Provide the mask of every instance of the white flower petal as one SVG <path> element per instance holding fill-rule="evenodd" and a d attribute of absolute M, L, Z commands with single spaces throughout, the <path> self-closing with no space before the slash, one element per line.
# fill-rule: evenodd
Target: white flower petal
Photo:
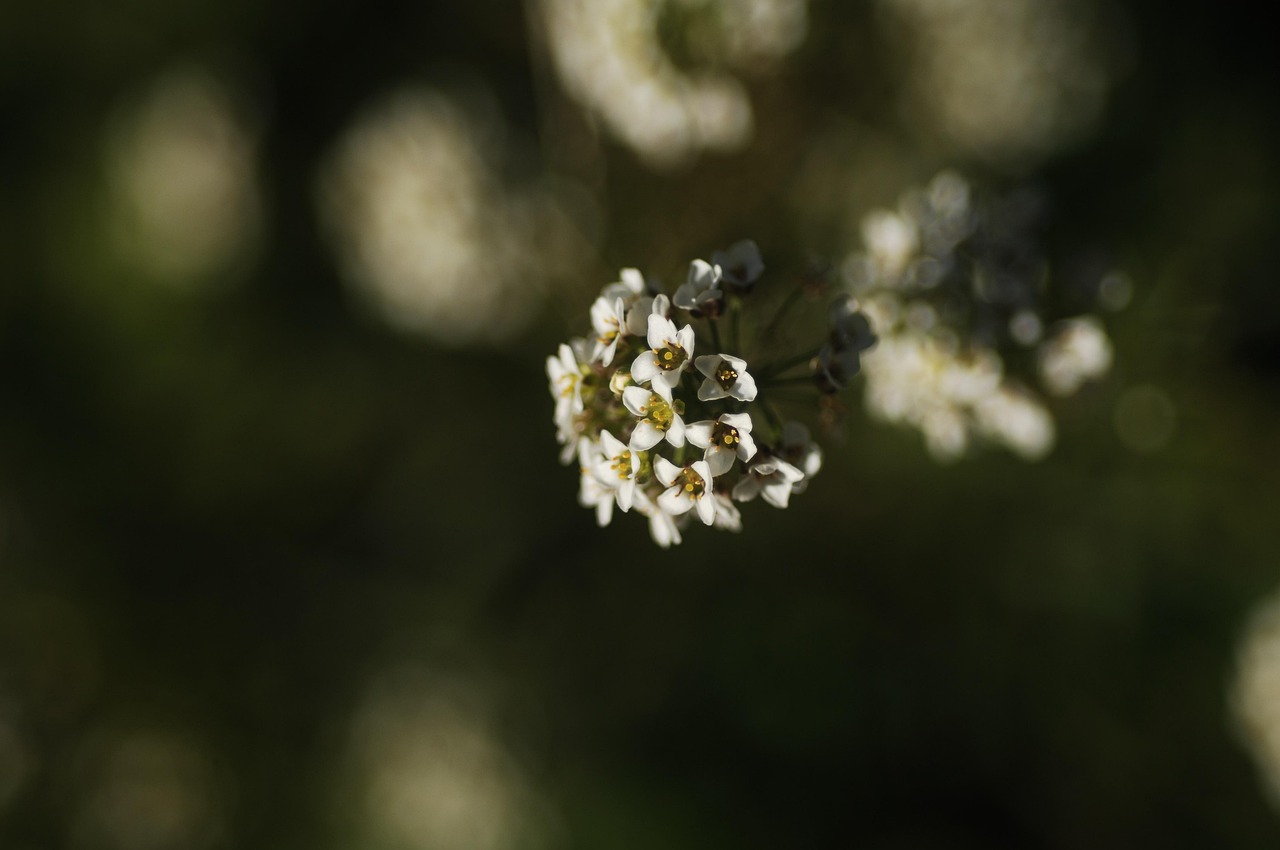
<path fill-rule="evenodd" d="M 664 436 L 662 432 L 647 420 L 640 420 L 633 431 L 630 440 L 630 448 L 634 451 L 648 451 L 661 442 Z"/>
<path fill-rule="evenodd" d="M 711 446 L 706 452 L 704 459 L 707 464 L 712 475 L 717 477 L 725 474 L 732 468 L 735 456 L 734 452 L 719 446 Z"/>
<path fill-rule="evenodd" d="M 655 475 L 664 486 L 671 486 L 682 470 L 670 461 L 663 457 L 657 455 L 653 462 L 653 467 Z"/>
<path fill-rule="evenodd" d="M 692 357 L 694 353 L 695 343 L 695 332 L 691 325 L 686 325 L 675 334 L 675 339 L 677 343 L 685 352 L 687 356 Z M 681 368 L 687 365 L 687 361 L 681 364 Z"/>
<path fill-rule="evenodd" d="M 700 386 L 698 390 L 697 396 L 699 400 L 706 401 L 716 400 L 728 397 L 729 395 L 719 384 L 715 379 L 708 377 Z"/>
<path fill-rule="evenodd" d="M 678 335 L 674 322 L 656 312 L 657 303 L 655 299 L 655 312 L 650 314 L 648 321 L 647 334 L 646 338 L 649 348 L 654 351 L 664 348 L 670 340 L 676 339 Z"/>
<path fill-rule="evenodd" d="M 607 430 L 600 431 L 600 439 L 603 452 L 606 458 L 611 459 L 618 457 L 621 453 L 627 449 L 626 445 L 616 438 Z"/>
<path fill-rule="evenodd" d="M 686 440 L 694 446 L 705 449 L 710 445 L 712 433 L 715 423 L 713 420 L 704 420 L 686 425 L 685 432 Z"/>
<path fill-rule="evenodd" d="M 739 371 L 738 377 L 733 386 L 732 394 L 734 397 L 747 402 L 754 401 L 758 393 L 757 385 L 754 378 L 747 371 Z"/>
<path fill-rule="evenodd" d="M 660 494 L 657 500 L 659 507 L 667 513 L 676 516 L 688 512 L 693 506 L 693 500 L 687 497 L 682 489 L 677 487 L 671 487 Z"/>
<path fill-rule="evenodd" d="M 708 491 L 702 496 L 694 500 L 696 509 L 700 519 L 705 525 L 710 526 L 714 523 L 716 511 L 716 502 L 713 495 Z"/>
<path fill-rule="evenodd" d="M 651 390 L 647 388 L 633 385 L 623 389 L 623 402 L 629 412 L 638 417 L 643 417 L 647 415 L 649 401 L 652 394 Z"/>
<path fill-rule="evenodd" d="M 761 479 L 754 475 L 747 475 L 740 480 L 734 487 L 732 491 L 732 499 L 744 502 L 751 501 L 761 492 Z"/>
<path fill-rule="evenodd" d="M 634 382 L 638 384 L 650 383 L 656 376 L 664 374 L 653 351 L 645 350 L 636 357 L 631 366 L 630 373 Z"/>
<path fill-rule="evenodd" d="M 628 512 L 632 506 L 636 487 L 634 479 L 627 479 L 620 484 L 615 493 L 618 507 L 624 512 Z"/>
<path fill-rule="evenodd" d="M 666 433 L 666 441 L 676 448 L 682 447 L 685 443 L 686 435 L 686 425 L 678 414 L 673 416 L 672 422 Z"/>
<path fill-rule="evenodd" d="M 716 370 L 724 355 L 712 355 L 704 355 L 694 358 L 695 368 L 707 378 L 713 378 Z"/>

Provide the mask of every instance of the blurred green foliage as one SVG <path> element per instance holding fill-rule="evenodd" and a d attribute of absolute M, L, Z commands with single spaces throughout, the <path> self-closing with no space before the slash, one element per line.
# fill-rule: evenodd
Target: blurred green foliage
<path fill-rule="evenodd" d="M 0 476 L 0 847 L 430 847 L 366 831 L 380 804 L 352 768 L 353 723 L 385 669 L 416 668 L 474 690 L 537 811 L 512 847 L 1276 847 L 1280 824 L 1228 711 L 1238 635 L 1251 607 L 1276 588 L 1280 502 L 1280 296 L 1274 280 L 1280 142 L 1267 31 L 1235 9 L 1146 2 L 1111 3 L 1130 57 L 1092 137 L 1022 175 L 977 162 L 945 163 L 898 120 L 892 44 L 877 35 L 872 6 L 813 2 L 808 41 L 773 74 L 750 82 L 757 134 L 743 150 L 657 173 L 584 119 L 530 40 L 529 9 L 515 2 L 126 3 L 11 4 L 0 15 Z M 785 513 L 752 504 L 740 536 L 691 530 L 683 546 L 664 553 L 631 516 L 602 531 L 576 503 L 576 472 L 558 465 L 542 362 L 560 340 L 585 329 L 589 298 L 624 265 L 678 279 L 681 263 L 749 235 L 778 269 L 842 249 L 849 219 L 950 163 L 995 182 L 1032 178 L 1054 201 L 1053 251 L 1101 246 L 1136 281 L 1133 305 L 1108 319 L 1118 357 L 1112 377 L 1058 409 L 1059 444 L 1047 461 L 1029 465 L 995 452 L 938 467 L 916 436 L 851 416 L 822 473 Z M 503 346 L 453 350 L 390 329 L 353 306 L 314 213 L 314 171 L 354 112 L 371 97 L 411 80 L 451 86 L 462 78 L 490 90 L 513 143 L 504 174 L 573 181 L 599 216 L 592 255 L 552 290 L 528 332 Z M 169 288 L 112 251 L 103 146 L 120 109 L 164 69 L 183 62 L 211 68 L 238 92 L 259 129 L 265 228 L 257 247 L 201 288 Z M 1112 426 L 1116 399 L 1139 383 L 1159 386 L 1177 411 L 1174 437 L 1156 453 L 1127 449 Z"/>

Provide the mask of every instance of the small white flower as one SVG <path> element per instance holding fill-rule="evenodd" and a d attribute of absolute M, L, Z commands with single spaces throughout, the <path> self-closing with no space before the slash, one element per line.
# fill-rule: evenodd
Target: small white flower
<path fill-rule="evenodd" d="M 698 391 L 698 398 L 703 401 L 715 400 L 730 397 L 749 402 L 756 398 L 757 388 L 754 378 L 748 373 L 746 361 L 736 357 L 721 353 L 721 354 L 700 356 L 695 359 L 695 366 L 705 378 Z"/>
<path fill-rule="evenodd" d="M 647 388 L 633 385 L 623 389 L 623 403 L 630 412 L 639 418 L 631 435 L 629 447 L 634 451 L 648 451 L 664 439 L 674 447 L 682 447 L 685 443 L 685 424 L 681 416 L 683 405 L 680 401 L 672 401 Z"/>
<path fill-rule="evenodd" d="M 759 279 L 765 269 L 757 244 L 751 240 L 742 240 L 732 245 L 724 251 L 713 252 L 711 260 L 712 264 L 720 268 L 722 281 L 737 290 L 747 290 Z"/>
<path fill-rule="evenodd" d="M 600 454 L 594 468 L 597 477 L 605 487 L 613 492 L 618 507 L 625 512 L 631 509 L 636 494 L 636 480 L 641 464 L 640 456 L 606 430 L 601 430 L 600 435 Z"/>
<path fill-rule="evenodd" d="M 672 300 L 677 307 L 690 311 L 697 315 L 718 316 L 723 306 L 724 293 L 720 286 L 721 271 L 718 266 L 714 266 L 702 260 L 694 260 L 690 267 L 686 283 L 678 288 Z"/>
<path fill-rule="evenodd" d="M 731 470 L 735 456 L 745 463 L 755 455 L 756 447 L 751 435 L 752 423 L 750 416 L 746 413 L 734 414 L 723 414 L 716 420 L 705 420 L 690 424 L 686 427 L 686 440 L 693 445 L 706 450 L 704 457 L 713 475 L 719 476 Z"/>
<path fill-rule="evenodd" d="M 1039 351 L 1039 369 L 1042 380 L 1049 391 L 1056 396 L 1069 396 L 1076 392 L 1086 381 L 1104 376 L 1111 368 L 1113 357 L 1111 342 L 1101 323 L 1094 316 L 1083 316 L 1062 322 L 1051 339 L 1042 344 Z"/>
<path fill-rule="evenodd" d="M 719 529 L 735 532 L 742 531 L 741 513 L 728 495 L 720 492 L 714 492 L 713 497 L 716 502 L 716 510 L 714 526 Z"/>
<path fill-rule="evenodd" d="M 805 474 L 793 465 L 775 456 L 758 457 L 748 467 L 747 474 L 735 485 L 731 496 L 738 501 L 751 501 L 758 495 L 762 496 L 766 502 L 778 508 L 786 508 L 795 484 L 803 480 Z"/>
<path fill-rule="evenodd" d="M 685 516 L 674 516 L 662 510 L 641 489 L 636 492 L 635 510 L 648 518 L 651 537 L 661 548 L 668 548 L 672 545 L 679 545 L 682 541 L 680 529 L 686 520 Z"/>
<path fill-rule="evenodd" d="M 591 305 L 590 312 L 592 325 L 596 335 L 592 359 L 606 366 L 611 364 L 620 338 L 626 333 L 626 311 L 622 297 L 611 299 L 601 296 Z"/>
<path fill-rule="evenodd" d="M 566 408 L 572 413 L 580 413 L 583 409 L 583 402 L 580 391 L 581 380 L 583 373 L 571 347 L 567 344 L 561 343 L 556 356 L 549 356 L 546 361 L 546 372 L 549 380 L 551 393 L 556 403 L 556 419 L 561 417 L 561 408 Z"/>
<path fill-rule="evenodd" d="M 595 509 L 598 526 L 604 527 L 610 524 L 616 499 L 614 491 L 602 483 L 595 470 L 603 460 L 603 453 L 599 443 L 584 437 L 577 443 L 580 471 L 580 486 L 578 499 L 581 506 Z"/>
<path fill-rule="evenodd" d="M 621 269 L 619 281 L 608 284 L 601 290 L 601 296 L 611 301 L 617 298 L 622 298 L 627 305 L 643 294 L 648 289 L 646 280 L 639 270 L 632 268 Z"/>
<path fill-rule="evenodd" d="M 633 380 L 639 384 L 650 383 L 654 391 L 669 400 L 693 354 L 695 338 L 693 328 L 687 325 L 677 331 L 674 322 L 657 312 L 659 299 L 655 299 L 654 312 L 649 315 L 647 322 L 647 341 L 649 348 L 641 352 L 635 359 L 630 370 Z"/>
<path fill-rule="evenodd" d="M 915 221 L 910 217 L 885 210 L 875 210 L 864 217 L 861 223 L 863 242 L 867 246 L 870 259 L 876 272 L 877 282 L 883 286 L 893 286 L 900 280 L 909 263 L 920 247 L 920 235 Z"/>
<path fill-rule="evenodd" d="M 822 450 L 819 445 L 811 440 L 808 428 L 800 422 L 788 421 L 783 426 L 779 455 L 802 472 L 805 478 L 794 483 L 792 489 L 792 493 L 801 493 L 807 486 L 808 480 L 820 471 L 823 460 Z"/>
<path fill-rule="evenodd" d="M 659 455 L 654 462 L 654 472 L 659 481 L 668 488 L 657 498 L 658 507 L 675 517 L 694 509 L 703 523 L 709 526 L 714 523 L 718 505 L 711 490 L 712 474 L 705 461 L 697 461 L 680 468 Z"/>
<path fill-rule="evenodd" d="M 574 349 L 567 344 L 560 344 L 557 356 L 547 357 L 546 370 L 552 395 L 555 400 L 554 423 L 557 429 L 557 441 L 563 446 L 560 457 L 561 464 L 570 464 L 575 451 L 578 437 L 576 419 L 584 410 L 581 386 L 584 371 L 575 355 Z"/>

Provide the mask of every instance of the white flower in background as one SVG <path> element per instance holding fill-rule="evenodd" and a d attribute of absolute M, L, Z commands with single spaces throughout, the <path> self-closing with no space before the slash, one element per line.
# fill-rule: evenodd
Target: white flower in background
<path fill-rule="evenodd" d="M 854 319 L 843 321 L 833 312 L 834 337 L 855 341 L 872 333 L 860 325 L 868 319 L 879 337 L 878 347 L 862 356 L 866 410 L 875 418 L 919 429 L 931 454 L 940 461 L 957 460 L 978 443 L 1002 444 L 1025 459 L 1034 461 L 1047 455 L 1056 439 L 1053 418 L 1041 398 L 1026 387 L 1037 377 L 1050 394 L 1062 396 L 1075 392 L 1084 381 L 1099 378 L 1112 367 L 1111 344 L 1100 322 L 1092 315 L 1062 321 L 1040 342 L 1050 318 L 1049 270 L 1032 229 L 1042 202 L 1023 191 L 994 196 L 978 194 L 961 175 L 943 171 L 924 188 L 905 191 L 897 212 L 877 212 L 863 218 L 864 247 L 851 251 L 843 267 L 863 306 Z M 819 367 L 837 381 L 855 362 L 835 344 L 819 354 Z M 1007 374 L 1003 351 L 1022 352 L 1039 341 L 1035 373 Z M 1101 290 L 1112 273 L 1097 281 L 1075 282 Z"/>
<path fill-rule="evenodd" d="M 744 87 L 730 68 L 756 73 L 797 48 L 807 31 L 807 0 L 539 0 L 540 19 L 552 60 L 568 93 L 601 121 L 610 133 L 635 150 L 651 167 L 668 168 L 688 161 L 702 151 L 732 151 L 749 142 L 754 124 L 751 105 Z M 691 32 L 692 43 L 706 69 L 686 74 L 667 53 L 658 34 L 661 18 L 685 13 L 712 24 Z"/>
<path fill-rule="evenodd" d="M 547 358 L 546 369 L 552 396 L 555 400 L 553 421 L 557 429 L 557 440 L 563 446 L 561 462 L 566 464 L 570 462 L 576 449 L 578 437 L 574 424 L 576 417 L 584 411 L 581 385 L 583 376 L 583 370 L 571 346 L 563 343 L 558 348 L 557 356 Z"/>
<path fill-rule="evenodd" d="M 648 519 L 651 538 L 663 549 L 682 543 L 681 527 L 687 519 L 686 515 L 674 516 L 661 509 L 641 490 L 637 490 L 634 506 L 636 511 Z"/>
<path fill-rule="evenodd" d="M 1037 460 L 1045 456 L 1053 446 L 1055 438 L 1054 421 L 1046 409 L 1029 392 L 1017 388 L 1005 382 L 994 392 L 986 394 L 974 404 L 973 413 L 977 428 L 989 438 L 1003 443 L 1027 460 Z"/>
<path fill-rule="evenodd" d="M 711 265 L 719 268 L 721 273 L 721 283 L 732 291 L 745 291 L 754 285 L 764 272 L 764 264 L 758 247 L 753 240 L 742 240 L 732 245 L 726 250 L 712 252 Z"/>
<path fill-rule="evenodd" d="M 676 448 L 684 445 L 686 426 L 681 416 L 682 402 L 673 401 L 645 387 L 629 386 L 623 390 L 623 402 L 627 410 L 638 418 L 631 436 L 629 447 L 634 451 L 648 451 L 664 440 Z"/>
<path fill-rule="evenodd" d="M 580 475 L 578 500 L 581 506 L 594 509 L 599 527 L 604 527 L 610 524 L 616 500 L 615 489 L 604 483 L 598 473 L 599 467 L 607 462 L 600 442 L 583 437 L 578 443 L 578 452 Z"/>
<path fill-rule="evenodd" d="M 1110 370 L 1113 358 L 1111 342 L 1100 321 L 1091 315 L 1064 321 L 1039 348 L 1039 367 L 1042 380 L 1049 391 L 1058 396 L 1071 396 L 1087 381 L 1102 377 Z"/>
<path fill-rule="evenodd" d="M 711 489 L 713 475 L 706 461 L 695 461 L 683 467 L 679 467 L 662 457 L 658 457 L 654 462 L 654 474 L 666 488 L 658 498 L 657 503 L 662 510 L 674 516 L 686 513 L 693 509 L 704 524 L 710 526 L 715 522 L 717 503 Z"/>
<path fill-rule="evenodd" d="M 802 423 L 792 420 L 784 423 L 782 430 L 781 444 L 776 450 L 778 456 L 801 471 L 805 477 L 793 484 L 792 493 L 801 493 L 807 486 L 808 480 L 816 476 L 822 467 L 823 455 L 821 447 L 811 439 L 809 428 Z"/>
<path fill-rule="evenodd" d="M 1257 603 L 1244 625 L 1237 649 L 1235 676 L 1228 695 L 1238 738 L 1253 758 L 1273 802 L 1280 805 L 1280 594 L 1274 592 Z"/>
<path fill-rule="evenodd" d="M 691 263 L 686 282 L 677 289 L 672 299 L 675 306 L 691 312 L 697 317 L 705 315 L 716 319 L 723 310 L 724 292 L 720 287 L 721 269 L 702 260 L 696 260 Z"/>
<path fill-rule="evenodd" d="M 647 341 L 650 349 L 641 352 L 635 359 L 630 370 L 633 380 L 639 384 L 650 383 L 655 392 L 670 400 L 674 391 L 694 352 L 695 335 L 692 326 L 686 325 L 678 331 L 673 321 L 655 312 L 648 316 Z"/>
<path fill-rule="evenodd" d="M 747 370 L 746 360 L 722 353 L 721 354 L 700 356 L 695 359 L 695 368 L 706 377 L 698 389 L 698 397 L 702 402 L 728 398 L 733 398 L 746 402 L 753 401 L 756 397 L 758 390 L 754 379 Z"/>
<path fill-rule="evenodd" d="M 624 334 L 627 325 L 625 304 L 622 298 L 611 299 L 602 296 L 593 303 L 590 312 L 593 328 L 596 334 L 595 341 L 595 348 L 592 359 L 606 366 L 611 364 L 620 337 Z"/>
<path fill-rule="evenodd" d="M 537 304 L 552 279 L 563 272 L 582 248 L 556 195 L 533 185 L 510 185 L 498 178 L 506 151 L 500 119 L 491 103 L 481 95 L 453 96 L 422 87 L 402 89 L 380 99 L 357 116 L 326 158 L 317 177 L 317 200 L 321 219 L 333 243 L 340 270 L 355 295 L 392 326 L 425 335 L 442 344 L 458 346 L 506 341 L 518 333 L 537 315 Z"/>
<path fill-rule="evenodd" d="M 339 760 L 332 765 L 331 792 L 322 799 L 343 811 L 345 846 L 381 850 L 423 848 L 434 850 L 508 850 L 562 846 L 563 841 L 553 803 L 537 793 L 535 780 L 518 754 L 526 748 L 511 745 L 512 728 L 503 722 L 485 670 L 472 675 L 453 666 L 447 671 L 402 659 L 373 673 L 356 694 Z M 195 839 L 179 842 L 150 841 L 134 845 L 94 841 L 78 846 L 118 850 L 194 850 L 238 843 L 210 840 L 207 832 Z M 154 794 L 138 797 L 151 805 L 150 818 L 164 822 L 168 814 Z"/>
<path fill-rule="evenodd" d="M 260 195 L 255 176 L 257 145 L 251 128 L 239 115 L 233 92 L 209 74 L 196 69 L 175 69 L 158 78 L 140 102 L 121 112 L 108 145 L 108 175 L 113 192 L 111 222 L 120 251 L 164 283 L 182 287 L 204 282 L 246 254 L 259 237 L 262 213 Z"/>
<path fill-rule="evenodd" d="M 714 522 L 714 527 L 723 530 L 734 532 L 741 532 L 742 526 L 741 513 L 729 495 L 713 490 L 713 497 L 716 503 L 716 508 Z"/>
<path fill-rule="evenodd" d="M 619 280 L 606 285 L 601 292 L 601 297 L 610 301 L 621 298 L 626 306 L 630 306 L 641 296 L 649 291 L 649 283 L 638 269 L 632 268 L 625 268 L 620 271 Z"/>
<path fill-rule="evenodd" d="M 882 285 L 893 286 L 901 279 L 909 263 L 914 257 L 919 247 L 920 236 L 914 221 L 909 216 L 886 210 L 874 210 L 862 219 L 861 228 L 862 238 L 874 271 L 874 280 Z"/>
<path fill-rule="evenodd" d="M 595 467 L 595 472 L 602 483 L 614 493 L 618 507 L 625 512 L 631 509 L 635 497 L 637 480 L 641 467 L 641 460 L 639 452 L 634 452 L 606 430 L 600 432 L 601 448 L 601 456 Z"/>
<path fill-rule="evenodd" d="M 877 5 L 895 34 L 905 36 L 897 53 L 905 64 L 909 113 L 918 129 L 957 153 L 975 154 L 1000 167 L 1026 167 L 1090 134 L 1103 105 L 1114 65 L 1103 48 L 1106 22 L 1098 12 L 1099 4 L 1067 0 L 883 0 Z"/>
<path fill-rule="evenodd" d="M 747 462 L 756 454 L 756 447 L 751 435 L 752 423 L 750 416 L 746 413 L 736 414 L 726 413 L 713 420 L 705 420 L 689 424 L 686 429 L 686 440 L 691 444 L 705 450 L 704 458 L 714 476 L 722 476 L 731 469 L 735 458 Z"/>
<path fill-rule="evenodd" d="M 731 496 L 736 500 L 746 502 L 760 496 L 769 504 L 779 509 L 788 507 L 790 495 L 795 491 L 795 486 L 804 480 L 804 472 L 776 456 L 760 454 L 747 467 L 747 474 L 735 485 Z"/>

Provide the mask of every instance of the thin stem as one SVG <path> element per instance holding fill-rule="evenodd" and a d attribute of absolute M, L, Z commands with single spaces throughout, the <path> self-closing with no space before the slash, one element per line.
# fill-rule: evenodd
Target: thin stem
<path fill-rule="evenodd" d="M 799 365 L 807 362 L 820 353 L 823 348 L 819 347 L 773 364 L 769 364 L 761 370 L 760 375 L 761 379 L 767 379 L 772 376 L 777 375 Z"/>
<path fill-rule="evenodd" d="M 712 345 L 718 355 L 723 351 L 721 344 L 717 322 L 715 318 L 708 318 Z"/>
<path fill-rule="evenodd" d="M 789 292 L 784 300 L 779 306 L 761 335 L 761 340 L 772 340 L 782 319 L 803 293 L 802 287 L 797 286 Z"/>
<path fill-rule="evenodd" d="M 807 382 L 811 382 L 815 379 L 813 374 L 795 376 L 765 380 L 759 382 L 759 386 L 764 387 L 772 388 L 795 385 Z"/>
<path fill-rule="evenodd" d="M 775 436 L 780 435 L 782 430 L 781 418 L 773 406 L 765 399 L 763 395 L 758 395 L 756 400 Z"/>

